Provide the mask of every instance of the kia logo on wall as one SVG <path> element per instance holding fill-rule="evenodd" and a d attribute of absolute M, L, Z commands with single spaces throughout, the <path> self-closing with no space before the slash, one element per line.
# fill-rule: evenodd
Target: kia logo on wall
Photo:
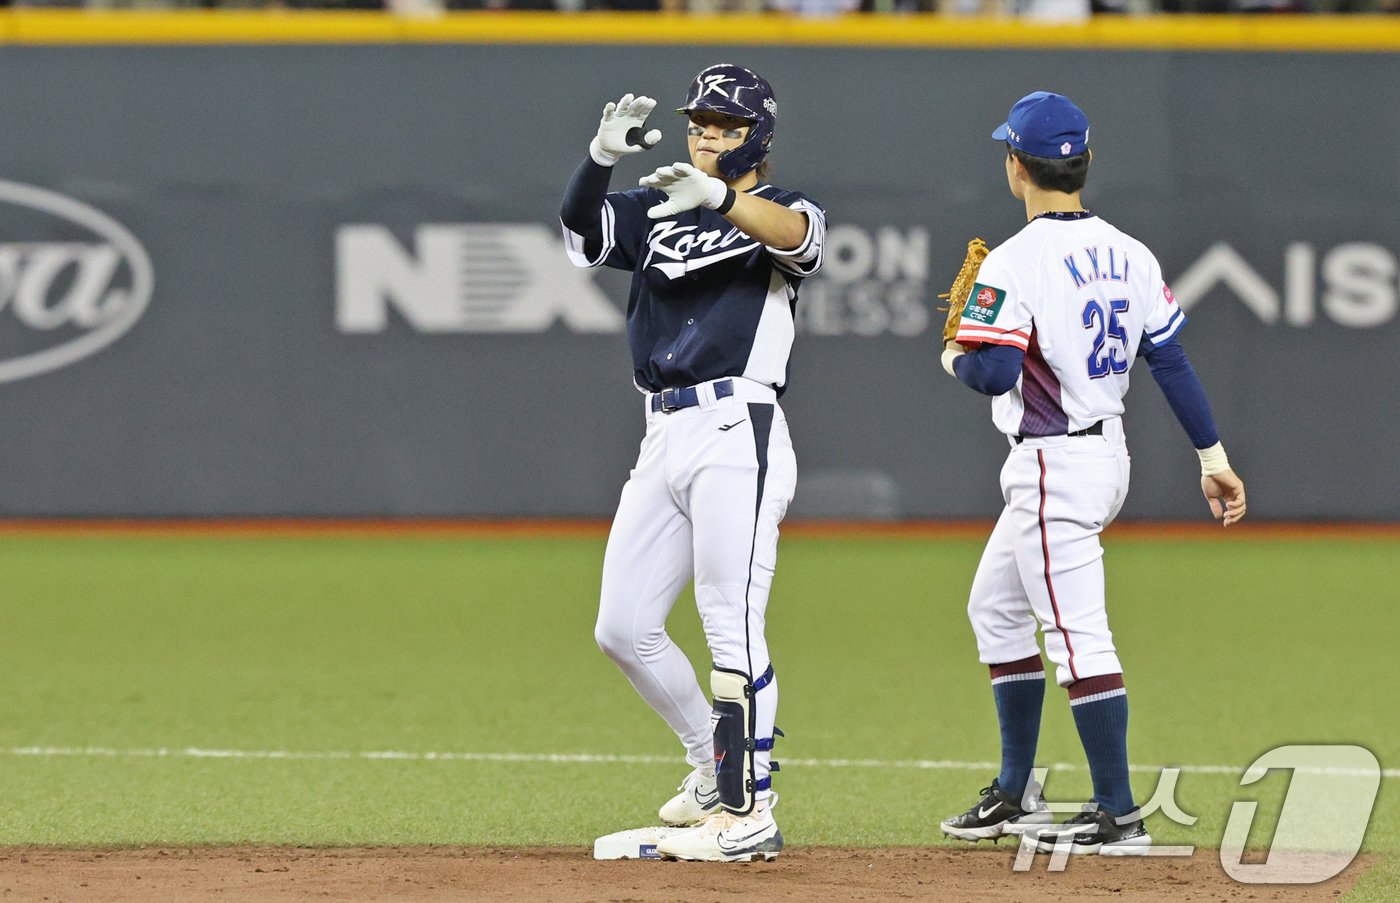
<path fill-rule="evenodd" d="M 142 245 L 128 229 L 98 209 L 55 192 L 14 182 L 0 181 L 0 382 L 18 380 L 61 368 L 98 352 L 126 333 L 142 315 L 152 297 L 153 275 L 150 259 Z"/>

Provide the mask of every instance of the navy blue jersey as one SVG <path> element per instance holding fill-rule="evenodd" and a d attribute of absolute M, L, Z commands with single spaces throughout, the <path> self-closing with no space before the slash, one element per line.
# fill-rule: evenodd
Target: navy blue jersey
<path fill-rule="evenodd" d="M 606 266 L 633 271 L 626 318 L 637 387 L 653 391 L 736 375 L 772 386 L 781 394 L 787 383 L 798 285 L 821 266 L 825 236 L 825 213 L 819 204 L 804 195 L 761 183 L 747 192 L 806 214 L 808 231 L 800 246 L 790 252 L 763 246 L 711 209 L 699 208 L 658 220 L 649 219 L 646 210 L 669 199 L 663 191 L 646 188 L 607 193 L 600 209 L 596 200 L 587 205 L 589 216 L 580 215 L 589 183 L 595 187 L 602 167 L 588 159 L 570 186 L 562 219 L 569 259 L 580 267 Z"/>

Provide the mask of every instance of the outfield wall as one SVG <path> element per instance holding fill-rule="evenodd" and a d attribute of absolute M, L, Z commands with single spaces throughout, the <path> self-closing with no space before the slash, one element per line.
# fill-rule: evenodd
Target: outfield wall
<path fill-rule="evenodd" d="M 809 25 L 774 18 L 739 30 L 743 43 L 720 44 L 715 20 L 584 17 L 570 34 L 549 17 L 450 17 L 436 25 L 373 17 L 102 17 L 26 13 L 0 16 L 0 407 L 10 427 L 0 470 L 0 514 L 16 516 L 601 516 L 610 514 L 644 428 L 622 333 L 626 274 L 573 270 L 556 235 L 558 195 L 591 136 L 601 104 L 630 89 L 678 102 L 691 75 L 707 63 L 731 59 L 763 71 L 781 100 L 774 182 L 810 193 L 827 206 L 831 228 L 826 271 L 803 287 L 787 411 L 801 468 L 795 514 L 926 518 L 991 516 L 1000 506 L 995 477 L 1004 453 L 983 401 L 939 369 L 936 303 L 973 233 L 1000 242 L 1024 219 L 1005 189 L 1000 149 L 988 136 L 1015 98 L 1036 87 L 1069 92 L 1089 113 L 1096 156 L 1087 204 L 1154 247 L 1191 322 L 1181 337 L 1210 391 L 1223 436 L 1261 518 L 1400 519 L 1400 482 L 1389 450 L 1400 444 L 1400 79 L 1400 29 L 1386 22 L 1256 25 L 1261 19 L 1098 24 L 1067 30 L 877 20 Z M 1195 457 L 1144 368 L 1136 370 L 1128 427 L 1136 474 L 1125 517 L 1198 517 Z M 666 114 L 662 149 L 619 167 L 617 186 L 683 154 L 681 121 Z"/>

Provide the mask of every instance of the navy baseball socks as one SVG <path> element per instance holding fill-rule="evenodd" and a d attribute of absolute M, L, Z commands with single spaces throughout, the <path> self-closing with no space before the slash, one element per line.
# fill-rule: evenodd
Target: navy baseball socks
<path fill-rule="evenodd" d="M 1045 671 L 1040 655 L 1008 663 L 990 665 L 989 669 L 1001 733 L 1001 770 L 996 782 L 999 788 L 1017 800 L 1021 798 L 1031 773 L 1037 748 L 1045 688 Z"/>
<path fill-rule="evenodd" d="M 1091 772 L 1095 801 L 1099 807 L 1117 815 L 1127 814 L 1135 809 L 1131 790 L 1126 745 L 1129 706 L 1121 673 L 1084 678 L 1068 687 L 1071 708 Z"/>
<path fill-rule="evenodd" d="M 1000 773 L 990 786 L 981 790 L 981 799 L 964 813 L 944 820 L 940 829 L 948 836 L 971 842 L 999 837 L 1035 826 L 1047 826 L 1053 820 L 1040 801 L 1038 790 L 1029 801 L 1024 799 L 1037 747 L 1045 685 L 1045 673 L 1041 658 L 1037 655 L 1013 662 L 988 666 L 1001 730 L 1002 761 Z"/>
<path fill-rule="evenodd" d="M 1072 853 L 1098 853 L 1102 855 L 1142 855 L 1150 849 L 1151 840 L 1136 809 L 1131 790 L 1126 745 L 1128 709 L 1126 692 L 1121 673 L 1080 679 L 1068 687 L 1072 711 L 1090 769 L 1094 792 L 1094 802 L 1084 807 L 1084 811 L 1061 824 L 1038 833 L 1038 851 L 1048 853 L 1061 849 Z"/>
<path fill-rule="evenodd" d="M 1077 681 L 1068 688 L 1071 708 L 1091 772 L 1095 800 L 1084 811 L 1055 826 L 1037 793 L 1025 794 L 1036 752 L 1045 684 L 1044 667 L 1038 655 L 1017 661 L 989 666 L 1002 736 L 1002 769 L 996 780 L 981 791 L 982 799 L 965 813 L 942 821 L 942 832 L 949 836 L 972 842 L 1023 833 L 1035 836 L 1039 852 L 1098 853 L 1102 855 L 1141 855 L 1150 849 L 1151 841 L 1133 802 L 1126 750 L 1127 698 L 1121 674 L 1097 676 Z"/>

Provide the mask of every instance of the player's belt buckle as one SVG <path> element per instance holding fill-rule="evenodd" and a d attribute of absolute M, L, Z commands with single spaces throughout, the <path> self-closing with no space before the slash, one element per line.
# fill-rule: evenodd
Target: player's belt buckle
<path fill-rule="evenodd" d="M 681 390 L 676 388 L 664 388 L 659 394 L 661 412 L 669 414 L 682 408 L 680 394 Z"/>

